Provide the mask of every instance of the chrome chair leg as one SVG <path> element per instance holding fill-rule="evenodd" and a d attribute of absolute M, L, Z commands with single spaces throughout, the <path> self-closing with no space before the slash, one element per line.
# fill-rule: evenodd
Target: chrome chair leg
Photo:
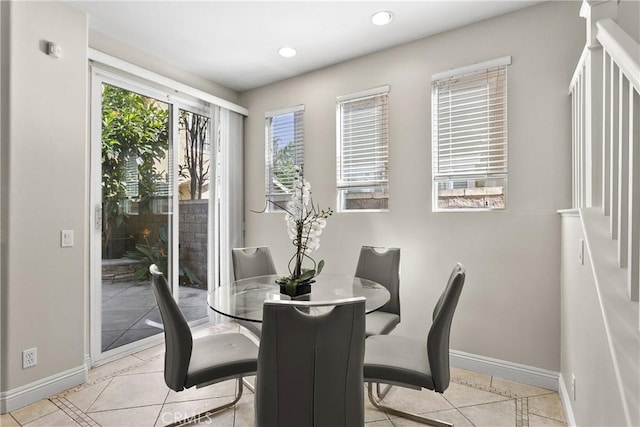
<path fill-rule="evenodd" d="M 243 376 L 242 381 L 243 383 L 246 388 L 253 393 L 255 393 L 255 389 L 253 385 L 244 377 Z"/>
<path fill-rule="evenodd" d="M 374 395 L 373 389 L 373 385 L 370 381 L 368 384 L 368 395 L 369 399 L 374 407 L 383 411 L 390 414 L 409 419 L 416 422 L 436 427 L 453 427 L 453 424 L 438 420 L 424 417 L 414 414 L 406 412 L 387 406 L 383 405 L 379 402 Z"/>
<path fill-rule="evenodd" d="M 387 384 L 385 388 L 383 390 L 380 383 L 376 383 L 376 388 L 377 388 L 376 392 L 378 401 L 382 401 L 386 396 L 392 387 L 392 385 L 391 384 Z"/>
<path fill-rule="evenodd" d="M 190 424 L 193 422 L 198 422 L 210 417 L 212 415 L 219 412 L 232 407 L 239 401 L 242 395 L 243 391 L 243 378 L 237 378 L 237 390 L 236 395 L 233 401 L 214 408 L 200 413 L 179 421 L 173 423 L 164 427 L 176 427 L 185 425 Z"/>

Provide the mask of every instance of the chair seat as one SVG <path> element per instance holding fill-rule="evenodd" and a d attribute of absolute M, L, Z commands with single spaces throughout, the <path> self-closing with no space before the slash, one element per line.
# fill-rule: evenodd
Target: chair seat
<path fill-rule="evenodd" d="M 366 336 L 369 337 L 375 335 L 385 335 L 390 333 L 400 322 L 400 316 L 396 314 L 382 311 L 376 311 L 367 315 L 366 316 Z"/>
<path fill-rule="evenodd" d="M 250 375 L 256 372 L 257 366 L 258 347 L 247 337 L 239 333 L 227 333 L 198 338 L 193 340 L 193 348 L 184 388 L 189 388 L 195 385 L 202 386 L 227 379 L 241 374 Z M 218 379 L 212 382 L 210 378 Z"/>
<path fill-rule="evenodd" d="M 400 385 L 404 384 L 421 387 L 433 390 L 434 386 L 427 354 L 425 342 L 395 335 L 377 335 L 367 338 L 365 343 L 366 347 L 364 363 L 364 377 L 365 381 L 388 383 Z"/>

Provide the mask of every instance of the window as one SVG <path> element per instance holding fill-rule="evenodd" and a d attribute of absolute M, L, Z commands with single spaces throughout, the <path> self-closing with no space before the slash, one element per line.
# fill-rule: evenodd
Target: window
<path fill-rule="evenodd" d="M 338 98 L 337 113 L 337 171 L 338 211 L 388 211 L 389 188 L 388 147 L 389 143 L 388 120 L 388 100 L 389 86 L 384 86 Z"/>
<path fill-rule="evenodd" d="M 303 120 L 304 106 L 298 106 L 265 114 L 266 156 L 266 198 L 268 211 L 279 211 L 289 199 L 292 191 L 292 186 L 296 175 L 295 166 L 302 167 L 304 162 L 304 129 Z"/>
<path fill-rule="evenodd" d="M 433 210 L 490 209 L 504 209 L 506 201 L 507 163 L 507 67 L 511 62 L 510 56 L 432 76 L 433 188 Z"/>

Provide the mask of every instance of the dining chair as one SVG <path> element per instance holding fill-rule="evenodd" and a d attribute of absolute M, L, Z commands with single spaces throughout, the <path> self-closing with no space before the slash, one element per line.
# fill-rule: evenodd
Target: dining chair
<path fill-rule="evenodd" d="M 240 280 L 252 277 L 275 274 L 277 273 L 271 254 L 270 249 L 265 246 L 259 247 L 232 248 L 232 260 L 234 276 L 235 280 Z"/>
<path fill-rule="evenodd" d="M 432 324 L 428 332 L 426 344 L 421 340 L 392 335 L 380 335 L 367 338 L 366 343 L 364 369 L 364 378 L 368 383 L 368 397 L 372 404 L 385 412 L 425 424 L 442 427 L 451 427 L 452 424 L 406 412 L 381 404 L 382 398 L 374 395 L 372 384 L 382 382 L 419 390 L 423 387 L 442 394 L 448 387 L 450 380 L 449 349 L 450 330 L 453 317 L 465 280 L 465 269 L 459 262 L 452 272 L 445 288 L 435 306 L 432 316 Z"/>
<path fill-rule="evenodd" d="M 198 388 L 231 379 L 237 379 L 237 390 L 234 400 L 230 402 L 172 424 L 171 426 L 181 425 L 200 420 L 222 410 L 232 407 L 240 400 L 243 390 L 243 377 L 255 374 L 257 367 L 258 347 L 252 340 L 240 333 L 230 333 L 211 335 L 193 339 L 189 326 L 177 304 L 170 292 L 167 282 L 162 273 L 154 263 L 149 268 L 152 287 L 162 319 L 165 341 L 164 378 L 167 386 L 177 392 L 194 386 Z"/>
<path fill-rule="evenodd" d="M 265 301 L 263 312 L 263 325 L 259 351 L 255 395 L 256 426 L 260 427 L 271 426 L 287 427 L 328 426 L 364 426 L 364 410 L 363 363 L 365 339 L 365 297 L 354 297 L 330 302 L 292 301 Z"/>
<path fill-rule="evenodd" d="M 390 300 L 380 309 L 366 316 L 366 336 L 378 335 L 390 333 L 400 322 L 400 301 L 399 296 L 400 274 L 400 248 L 381 248 L 370 246 L 362 246 L 359 257 L 356 269 L 355 276 L 373 281 L 385 286 L 390 293 Z"/>
<path fill-rule="evenodd" d="M 357 264 L 355 276 L 372 280 L 383 285 L 390 293 L 390 301 L 378 310 L 366 316 L 366 337 L 391 333 L 400 322 L 400 302 L 399 295 L 400 273 L 400 248 L 362 246 Z M 383 397 L 391 390 L 391 385 L 387 385 L 383 390 L 378 382 L 376 386 L 379 397 Z"/>
<path fill-rule="evenodd" d="M 232 248 L 232 261 L 235 281 L 252 277 L 277 274 L 270 250 L 266 245 L 261 247 Z M 262 325 L 260 323 L 243 320 L 237 320 L 237 323 L 247 329 L 257 337 L 260 338 Z"/>

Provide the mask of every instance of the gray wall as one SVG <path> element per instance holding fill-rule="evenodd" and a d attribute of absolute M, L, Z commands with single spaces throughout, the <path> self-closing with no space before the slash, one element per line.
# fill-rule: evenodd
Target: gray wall
<path fill-rule="evenodd" d="M 83 366 L 85 361 L 84 334 L 84 319 L 88 277 L 87 213 L 88 157 L 87 132 L 87 22 L 84 14 L 60 3 L 46 2 L 3 2 L 2 75 L 3 88 L 2 123 L 1 159 L 2 163 L 2 193 L 0 217 L 2 229 L 2 272 L 0 286 L 3 304 L 0 308 L 2 371 L 1 391 L 7 391 L 65 371 Z M 32 347 L 38 348 L 38 365 L 23 371 L 21 351 Z M 44 41 L 54 41 L 62 47 L 62 58 L 55 59 L 43 53 Z M 60 248 L 60 232 L 63 228 L 75 231 L 75 246 L 70 248 Z"/>
<path fill-rule="evenodd" d="M 640 41 L 640 3 L 636 0 L 621 0 L 618 4 L 618 11 L 617 22 L 635 41 Z"/>
<path fill-rule="evenodd" d="M 321 237 L 321 247 L 315 256 L 326 261 L 326 272 L 353 274 L 361 244 L 402 247 L 401 305 L 403 318 L 395 333 L 423 337 L 429 325 L 431 312 L 452 267 L 459 261 L 467 265 L 467 280 L 453 327 L 451 345 L 453 349 L 555 371 L 560 371 L 560 220 L 555 210 L 570 206 L 571 127 L 568 84 L 585 42 L 585 23 L 578 15 L 580 2 L 549 2 L 533 7 L 363 57 L 241 94 L 240 102 L 251 111 L 245 123 L 245 245 L 270 245 L 279 271 L 284 273 L 292 250 L 281 214 L 256 214 L 249 211 L 262 209 L 264 201 L 264 112 L 299 104 L 305 104 L 305 175 L 311 181 L 314 200 L 323 207 L 336 205 L 335 96 L 389 83 L 390 169 L 390 213 L 334 213 Z M 509 69 L 509 159 L 508 210 L 501 212 L 431 213 L 431 106 L 430 77 L 435 73 L 511 54 L 513 63 Z"/>

